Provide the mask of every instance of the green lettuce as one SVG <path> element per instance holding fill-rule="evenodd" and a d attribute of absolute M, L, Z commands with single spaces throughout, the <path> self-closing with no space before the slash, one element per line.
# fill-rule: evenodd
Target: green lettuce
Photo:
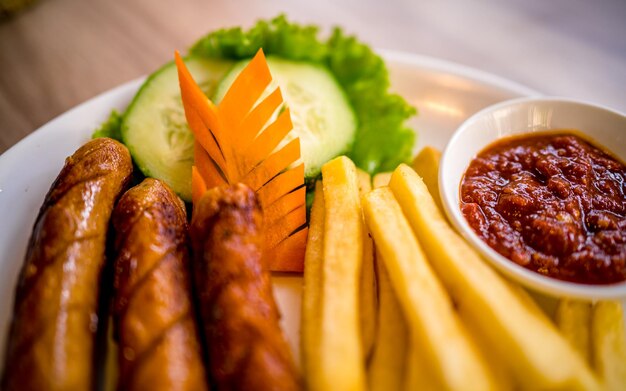
<path fill-rule="evenodd" d="M 269 21 L 260 21 L 246 32 L 239 27 L 219 30 L 211 33 L 197 41 L 190 50 L 191 54 L 211 58 L 221 58 L 237 60 L 251 57 L 262 47 L 266 54 L 279 56 L 290 60 L 311 62 L 324 65 L 331 71 L 346 93 L 357 117 L 358 125 L 356 136 L 348 155 L 356 165 L 372 174 L 392 170 L 400 163 L 410 160 L 416 134 L 405 125 L 405 121 L 416 113 L 416 109 L 410 105 L 399 95 L 389 93 L 389 76 L 383 60 L 367 45 L 359 41 L 353 36 L 347 35 L 339 28 L 335 28 L 329 39 L 321 40 L 317 26 L 310 25 L 304 26 L 289 22 L 283 14 Z"/>
<path fill-rule="evenodd" d="M 92 138 L 107 137 L 112 138 L 119 141 L 122 141 L 121 132 L 121 124 L 123 117 L 117 110 L 112 110 L 107 120 L 103 123 L 92 133 Z"/>

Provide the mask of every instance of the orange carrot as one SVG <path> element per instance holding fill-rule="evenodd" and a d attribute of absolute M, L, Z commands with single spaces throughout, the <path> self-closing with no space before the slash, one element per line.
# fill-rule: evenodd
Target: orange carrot
<path fill-rule="evenodd" d="M 226 165 L 223 153 L 220 148 L 220 144 L 226 143 L 222 135 L 220 122 L 215 105 L 207 98 L 195 82 L 178 53 L 179 52 L 175 52 L 175 59 L 178 71 L 181 94 L 182 99 L 185 110 L 185 115 L 189 126 L 194 134 L 195 138 L 211 156 L 223 172 Z"/>
<path fill-rule="evenodd" d="M 222 175 L 209 155 L 198 142 L 195 142 L 194 149 L 194 162 L 198 172 L 205 182 L 207 188 L 210 188 L 226 184 L 226 182 Z"/>
<path fill-rule="evenodd" d="M 295 232 L 306 220 L 306 205 L 304 204 L 294 210 L 274 221 L 274 223 L 266 227 L 266 248 L 271 249 L 274 247 L 288 236 Z"/>
<path fill-rule="evenodd" d="M 252 134 L 249 132 L 257 132 L 262 129 L 270 119 L 272 115 L 281 104 L 283 100 L 281 92 L 278 87 L 252 110 L 241 123 L 235 135 L 238 138 L 234 141 L 244 149 L 248 148 L 248 143 L 253 140 L 257 133 Z"/>
<path fill-rule="evenodd" d="M 308 232 L 308 227 L 301 230 L 288 237 L 271 250 L 266 252 L 265 259 L 271 270 L 276 271 L 302 272 L 304 268 L 304 256 Z"/>
<path fill-rule="evenodd" d="M 238 76 L 222 100 L 219 106 L 219 111 L 224 121 L 225 125 L 231 129 L 236 129 L 240 122 L 244 119 L 246 114 L 251 110 L 254 104 L 272 80 L 269 68 L 262 50 L 259 50 L 254 57 Z"/>
<path fill-rule="evenodd" d="M 187 122 L 196 139 L 194 150 L 194 165 L 192 169 L 192 195 L 194 204 L 208 188 L 227 184 L 244 183 L 257 192 L 265 217 L 265 244 L 269 254 L 277 258 L 272 263 L 271 270 L 291 271 L 302 271 L 306 235 L 295 231 L 306 224 L 306 213 L 303 163 L 290 169 L 300 158 L 300 144 L 298 138 L 293 139 L 280 149 L 276 150 L 293 128 L 289 108 L 282 112 L 272 121 L 273 116 L 284 102 L 279 87 L 259 102 L 258 101 L 273 80 L 263 53 L 260 49 L 235 80 L 220 104 L 216 106 L 203 94 L 186 67 L 179 54 L 175 53 L 182 99 Z"/>
<path fill-rule="evenodd" d="M 269 220 L 273 218 L 279 218 L 299 207 L 303 205 L 303 201 L 305 201 L 306 189 L 305 187 L 301 187 L 296 190 L 286 194 L 271 204 L 264 207 L 265 221 L 268 226 L 272 224 L 276 221 Z"/>
<path fill-rule="evenodd" d="M 284 191 L 289 192 L 293 190 L 302 184 L 302 179 L 304 176 L 304 164 L 298 166 L 290 169 L 275 177 L 263 186 L 257 191 L 262 205 L 268 205 L 272 203 L 281 196 L 285 194 Z"/>
<path fill-rule="evenodd" d="M 280 143 L 293 127 L 289 109 L 287 109 L 279 115 L 277 119 L 271 124 L 254 140 L 244 153 L 249 157 L 249 168 L 255 167 L 258 163 L 271 154 L 271 153 Z"/>
<path fill-rule="evenodd" d="M 197 170 L 196 166 L 192 166 L 192 200 L 194 204 L 196 203 L 207 190 L 207 187 L 202 177 Z"/>
<path fill-rule="evenodd" d="M 247 184 L 256 191 L 285 169 L 288 168 L 289 163 L 298 159 L 300 154 L 300 150 L 299 139 L 294 139 L 281 149 L 270 156 L 246 175 L 242 180 L 242 182 Z M 302 180 L 300 184 L 303 184 L 303 177 Z"/>
<path fill-rule="evenodd" d="M 206 130 L 202 132 L 196 132 L 198 135 L 194 135 L 196 140 L 209 155 L 213 157 L 213 159 L 223 172 L 226 165 L 225 158 L 221 150 L 213 133 L 206 128 Z M 188 117 L 188 123 L 191 124 L 195 122 L 200 122 L 195 127 L 196 129 L 200 128 L 204 126 L 204 122 L 201 121 L 199 116 L 195 112 L 191 112 Z"/>

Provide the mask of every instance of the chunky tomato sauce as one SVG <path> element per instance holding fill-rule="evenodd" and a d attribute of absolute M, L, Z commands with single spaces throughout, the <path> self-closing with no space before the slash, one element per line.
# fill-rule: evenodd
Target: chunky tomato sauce
<path fill-rule="evenodd" d="M 479 153 L 469 166 L 461 183 L 461 206 L 463 214 L 475 232 L 496 251 L 513 261 L 529 269 L 554 278 L 588 284 L 608 284 L 626 280 L 626 167 L 614 158 L 581 138 L 567 133 L 551 133 L 508 138 L 495 143 Z"/>

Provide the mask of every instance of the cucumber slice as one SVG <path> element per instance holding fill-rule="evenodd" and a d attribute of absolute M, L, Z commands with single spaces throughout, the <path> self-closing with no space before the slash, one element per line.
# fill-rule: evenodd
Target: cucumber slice
<path fill-rule="evenodd" d="M 145 175 L 163 180 L 184 200 L 191 201 L 191 167 L 193 163 L 193 152 L 194 138 L 186 123 L 179 87 L 177 70 L 174 62 L 170 62 L 151 75 L 143 85 L 126 111 L 121 126 L 121 134 L 124 144 L 128 147 L 137 166 Z M 196 81 L 208 96 L 213 95 L 217 84 L 234 64 L 230 61 L 193 58 L 185 59 L 186 65 Z"/>
<path fill-rule="evenodd" d="M 317 177 L 323 164 L 335 157 L 348 152 L 356 134 L 356 117 L 343 90 L 326 67 L 314 64 L 294 61 L 268 56 L 267 61 L 274 80 L 262 98 L 274 90 L 279 85 L 285 102 L 291 111 L 293 129 L 278 148 L 296 137 L 300 137 L 301 154 L 305 167 L 305 177 L 309 179 Z M 250 60 L 244 60 L 234 65 L 232 69 L 224 78 L 217 88 L 213 100 L 219 103 L 237 76 Z"/>

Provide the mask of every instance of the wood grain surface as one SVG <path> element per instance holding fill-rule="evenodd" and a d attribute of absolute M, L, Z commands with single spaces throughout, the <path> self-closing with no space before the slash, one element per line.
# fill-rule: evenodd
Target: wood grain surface
<path fill-rule="evenodd" d="M 408 0 L 352 0 L 342 1 L 320 0 L 250 0 L 244 1 L 210 0 L 171 1 L 161 0 L 40 0 L 31 7 L 0 24 L 0 153 L 54 117 L 85 100 L 124 82 L 150 72 L 172 58 L 174 49 L 184 50 L 200 36 L 215 29 L 237 25 L 248 27 L 258 18 L 270 18 L 284 11 L 293 21 L 318 24 L 327 32 L 333 25 L 340 25 L 375 47 L 429 55 L 475 67 L 511 79 L 548 94 L 585 99 L 626 111 L 626 0 L 562 0 L 540 1 L 509 0 L 445 1 Z"/>

